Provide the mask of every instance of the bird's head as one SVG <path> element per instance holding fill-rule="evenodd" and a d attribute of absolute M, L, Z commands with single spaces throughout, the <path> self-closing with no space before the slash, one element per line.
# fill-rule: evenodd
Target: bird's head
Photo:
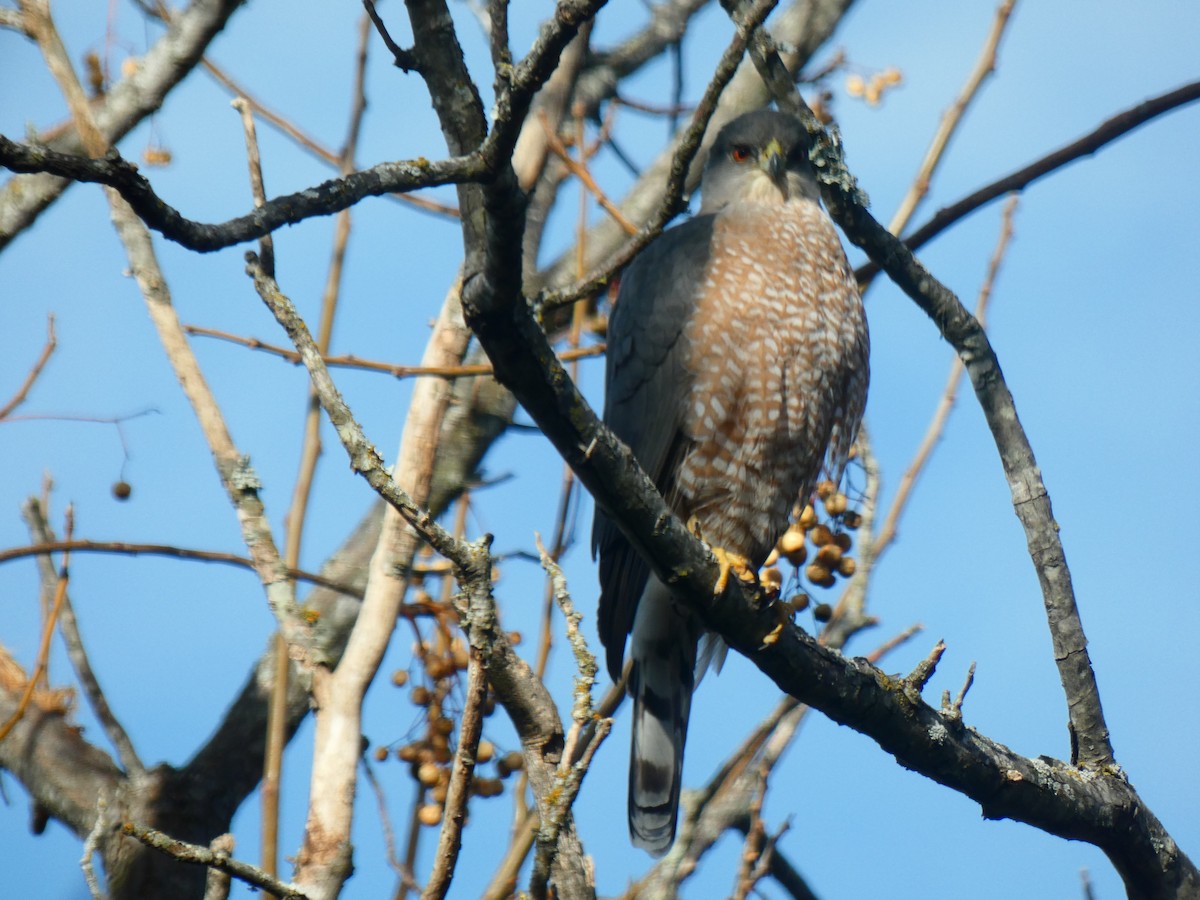
<path fill-rule="evenodd" d="M 818 200 L 819 192 L 808 158 L 809 138 L 801 123 L 791 115 L 771 110 L 762 110 L 741 115 L 723 127 L 711 147 L 702 182 L 702 213 L 714 213 L 734 202 L 782 203 L 798 199 Z"/>

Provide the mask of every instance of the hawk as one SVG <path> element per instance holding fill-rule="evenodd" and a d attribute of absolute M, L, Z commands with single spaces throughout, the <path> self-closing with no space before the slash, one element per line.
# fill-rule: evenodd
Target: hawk
<path fill-rule="evenodd" d="M 713 143 L 702 180 L 700 214 L 666 232 L 638 256 L 624 274 L 609 322 L 604 421 L 633 453 L 675 512 L 699 533 L 722 563 L 721 593 L 730 570 L 751 581 L 787 525 L 795 503 L 807 500 L 822 474 L 839 479 L 862 416 L 867 391 L 869 340 L 862 302 L 838 236 L 822 207 L 808 156 L 809 137 L 797 119 L 779 112 L 764 110 L 743 115 L 724 126 Z M 620 679 L 627 636 L 631 636 L 629 690 L 634 706 L 628 804 L 632 843 L 660 856 L 674 841 L 685 739 L 694 685 L 711 663 L 718 668 L 726 648 L 660 583 L 605 512 L 597 510 L 592 534 L 601 585 L 598 622 L 611 676 Z"/>

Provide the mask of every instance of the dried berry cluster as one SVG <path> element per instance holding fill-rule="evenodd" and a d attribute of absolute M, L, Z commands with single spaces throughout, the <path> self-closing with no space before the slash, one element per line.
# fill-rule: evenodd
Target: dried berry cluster
<path fill-rule="evenodd" d="M 457 723 L 453 704 L 460 673 L 468 667 L 468 652 L 463 639 L 444 612 L 447 608 L 423 591 L 418 591 L 414 603 L 435 610 L 433 636 L 414 645 L 414 655 L 420 664 L 417 684 L 410 687 L 409 700 L 422 711 L 420 734 L 394 748 L 395 757 L 409 765 L 412 777 L 423 790 L 416 814 L 422 825 L 435 826 L 441 822 L 449 784 Z M 524 766 L 520 752 L 498 754 L 494 744 L 485 738 L 480 740 L 476 753 L 477 767 L 469 790 L 473 796 L 494 797 L 503 793 L 503 780 Z M 397 687 L 406 687 L 410 681 L 410 671 L 401 669 L 394 672 L 391 681 Z M 489 717 L 495 710 L 495 697 L 489 693 L 484 701 L 482 714 Z M 382 762 L 389 759 L 393 747 L 381 746 L 375 749 L 375 760 Z M 479 767 L 491 764 L 494 774 L 487 776 Z M 520 637 L 514 633 L 510 638 L 519 641 Z"/>
<path fill-rule="evenodd" d="M 900 71 L 893 66 L 874 73 L 866 78 L 859 74 L 851 74 L 847 76 L 845 87 L 847 94 L 854 97 L 862 97 L 870 106 L 877 106 L 881 101 L 886 91 L 902 83 L 903 77 Z"/>
<path fill-rule="evenodd" d="M 850 533 L 861 525 L 862 517 L 857 511 L 849 508 L 849 500 L 834 482 L 826 480 L 816 487 L 816 501 L 826 514 L 824 523 L 813 504 L 806 505 L 781 537 L 767 560 L 760 578 L 762 586 L 770 593 L 778 594 L 782 589 L 785 577 L 779 567 L 780 560 L 784 560 L 799 570 L 802 566 L 805 578 L 814 586 L 825 588 L 833 586 L 838 577 L 848 578 L 856 572 L 857 564 L 851 553 L 853 541 Z M 802 590 L 787 600 L 797 613 L 806 608 L 811 600 Z M 833 611 L 829 604 L 822 603 L 814 607 L 814 616 L 819 621 L 828 621 Z"/>

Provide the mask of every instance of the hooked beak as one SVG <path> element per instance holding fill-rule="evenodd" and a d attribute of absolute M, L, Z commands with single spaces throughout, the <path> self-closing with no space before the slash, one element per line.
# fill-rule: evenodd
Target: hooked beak
<path fill-rule="evenodd" d="M 786 169 L 787 159 L 785 151 L 779 141 L 773 139 L 766 145 L 761 154 L 759 161 L 760 167 L 771 179 L 776 185 L 783 186 L 786 182 Z"/>

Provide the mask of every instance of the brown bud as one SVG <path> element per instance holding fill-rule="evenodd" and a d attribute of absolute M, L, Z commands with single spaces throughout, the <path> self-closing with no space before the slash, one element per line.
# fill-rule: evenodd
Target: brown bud
<path fill-rule="evenodd" d="M 113 484 L 111 490 L 114 498 L 121 501 L 125 501 L 131 496 L 132 488 L 130 484 L 124 480 L 119 480 Z"/>
<path fill-rule="evenodd" d="M 374 749 L 374 757 L 377 762 L 384 762 L 389 758 L 390 752 L 386 746 L 380 745 Z"/>
<path fill-rule="evenodd" d="M 844 556 L 838 564 L 837 569 L 838 573 L 844 577 L 851 577 L 855 572 L 857 567 L 855 559 L 849 556 Z"/>
<path fill-rule="evenodd" d="M 476 753 L 476 759 L 477 763 L 486 763 L 493 758 L 495 750 L 494 745 L 489 741 L 484 739 L 479 741 Z"/>
<path fill-rule="evenodd" d="M 834 536 L 834 543 L 844 552 L 848 551 L 852 545 L 852 540 L 849 534 L 845 532 L 840 532 Z"/>
<path fill-rule="evenodd" d="M 831 516 L 836 516 L 844 513 L 847 508 L 848 502 L 846 495 L 842 493 L 838 492 L 829 497 L 823 502 L 827 513 Z"/>
<path fill-rule="evenodd" d="M 435 733 L 443 735 L 448 735 L 452 733 L 454 729 L 454 723 L 450 718 L 444 717 L 435 718 L 431 723 L 431 728 Z"/>
<path fill-rule="evenodd" d="M 825 480 L 818 483 L 815 490 L 818 497 L 821 501 L 826 501 L 837 492 L 837 486 L 833 481 Z"/>
<path fill-rule="evenodd" d="M 421 685 L 417 685 L 412 690 L 410 694 L 411 701 L 414 705 L 421 706 L 428 706 L 432 698 L 431 692 L 425 687 Z"/>
<path fill-rule="evenodd" d="M 815 620 L 822 623 L 827 623 L 832 618 L 833 610 L 831 605 L 827 603 L 819 603 L 813 609 L 813 615 Z"/>
<path fill-rule="evenodd" d="M 852 530 L 856 530 L 862 525 L 862 518 L 861 514 L 853 510 L 847 510 L 842 516 L 842 525 L 847 529 Z"/>
<path fill-rule="evenodd" d="M 788 601 L 794 611 L 798 613 L 807 608 L 810 602 L 810 597 L 805 593 L 801 592 L 792 596 Z"/>
<path fill-rule="evenodd" d="M 397 758 L 406 762 L 413 762 L 420 758 L 422 748 L 416 744 L 407 744 L 398 748 L 396 752 Z"/>
<path fill-rule="evenodd" d="M 408 672 L 403 669 L 398 669 L 393 672 L 391 679 L 394 686 L 399 687 L 403 687 L 408 681 Z"/>

